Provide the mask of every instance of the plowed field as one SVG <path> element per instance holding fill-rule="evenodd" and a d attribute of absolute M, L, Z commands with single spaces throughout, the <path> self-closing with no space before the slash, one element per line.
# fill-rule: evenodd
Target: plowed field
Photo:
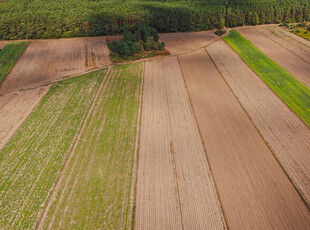
<path fill-rule="evenodd" d="M 310 228 L 310 213 L 261 136 L 216 68 L 205 50 L 200 50 L 180 57 L 181 66 L 199 128 L 204 142 L 212 173 L 213 173 L 229 228 L 234 229 L 301 229 Z"/>
<path fill-rule="evenodd" d="M 218 199 L 216 194 L 213 180 L 199 133 L 191 107 L 177 58 L 173 57 L 154 61 L 148 61 L 145 66 L 144 86 L 141 134 L 136 205 L 136 229 L 223 229 L 225 226 Z"/>
<path fill-rule="evenodd" d="M 21 89 L 26 89 L 36 87 L 45 83 L 61 79 L 71 75 L 79 74 L 83 72 L 110 64 L 108 47 L 107 49 L 105 38 L 77 38 L 75 39 L 43 40 L 35 40 L 30 42 L 26 50 L 21 57 L 10 73 L 3 82 L 0 88 L 0 94 L 17 91 Z"/>

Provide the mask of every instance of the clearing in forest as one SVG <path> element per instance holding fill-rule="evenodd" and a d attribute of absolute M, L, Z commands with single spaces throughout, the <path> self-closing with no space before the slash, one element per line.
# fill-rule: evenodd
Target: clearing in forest
<path fill-rule="evenodd" d="M 214 65 L 204 48 L 190 54 L 180 56 L 179 59 L 200 132 L 205 145 L 207 155 L 228 226 L 231 229 L 305 229 L 310 228 L 310 213 L 261 136 L 240 104 Z"/>
<path fill-rule="evenodd" d="M 298 56 L 282 46 L 268 38 L 254 28 L 250 27 L 242 27 L 237 30 L 246 38 L 242 41 L 235 41 L 240 45 L 249 44 L 249 42 L 244 42 L 245 39 L 249 40 L 252 43 L 263 52 L 267 55 L 269 60 L 271 59 L 280 65 L 289 72 L 295 77 L 305 84 L 310 88 L 310 67 L 309 58 L 307 62 Z M 236 31 L 231 33 L 236 34 Z"/>
<path fill-rule="evenodd" d="M 137 136 L 143 64 L 141 63 L 130 64 L 113 67 L 107 75 L 102 84 L 96 97 L 77 142 L 52 196 L 50 203 L 47 207 L 38 229 L 131 229 L 133 214 L 133 172 L 136 168 L 135 164 L 136 154 L 136 140 Z"/>
<path fill-rule="evenodd" d="M 261 134 L 290 178 L 310 208 L 310 141 L 310 130 L 272 91 L 228 45 L 222 41 L 218 41 L 207 48 L 207 50 L 226 81 L 232 89 L 242 105 Z"/>
<path fill-rule="evenodd" d="M 1 180 L 0 195 L 0 229 L 33 229 L 40 215 L 43 210 L 50 193 L 58 178 L 60 172 L 65 162 L 79 130 L 91 105 L 92 99 L 98 88 L 105 72 L 105 70 L 100 71 L 67 80 L 52 86 L 35 109 L 23 123 L 7 144 L 0 150 L 0 176 Z"/>
<path fill-rule="evenodd" d="M 256 73 L 278 96 L 290 109 L 294 112 L 310 127 L 310 88 L 309 88 L 290 74 L 278 64 L 272 60 L 265 54 L 249 41 L 245 39 L 242 35 L 235 30 L 231 30 L 228 36 L 223 38 L 240 56 Z M 310 80 L 310 78 L 309 71 L 308 76 Z"/>
<path fill-rule="evenodd" d="M 138 174 L 136 205 L 135 228 L 140 230 L 149 229 L 222 229 L 226 227 L 207 160 L 204 149 L 191 107 L 179 64 L 176 56 L 162 59 L 146 62 L 145 67 L 143 99 Z"/>
<path fill-rule="evenodd" d="M 206 46 L 220 38 L 218 36 L 214 34 L 214 30 L 210 30 L 212 31 L 191 32 L 187 32 L 169 33 L 160 34 L 160 41 L 166 42 L 165 43 L 166 47 L 165 47 L 172 55 L 177 54 L 187 53 L 198 49 Z"/>
<path fill-rule="evenodd" d="M 0 52 L 0 84 L 11 70 L 22 54 L 27 46 L 28 43 L 26 42 L 15 42 L 5 45 L 4 47 Z"/>
<path fill-rule="evenodd" d="M 80 38 L 51 40 L 35 40 L 30 42 L 27 48 L 13 69 L 3 82 L 0 88 L 0 94 L 3 94 L 18 91 L 21 89 L 28 89 L 73 75 L 81 74 L 90 70 L 106 66 L 110 64 L 109 55 L 109 51 L 107 47 L 105 38 L 101 37 L 92 37 L 88 38 Z"/>
<path fill-rule="evenodd" d="M 41 99 L 48 91 L 49 87 L 42 87 L 36 89 L 24 91 L 16 94 L 9 94 L 4 96 L 0 96 L 0 149 L 1 149 L 31 112 L 34 109 Z"/>

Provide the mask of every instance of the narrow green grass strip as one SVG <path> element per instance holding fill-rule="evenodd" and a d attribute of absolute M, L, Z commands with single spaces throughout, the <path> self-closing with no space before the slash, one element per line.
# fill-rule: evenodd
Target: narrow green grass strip
<path fill-rule="evenodd" d="M 27 46 L 28 42 L 12 42 L 14 43 L 7 44 L 0 52 L 0 84 L 3 80 L 11 70 L 15 64 L 18 60 L 21 55 L 24 51 Z"/>
<path fill-rule="evenodd" d="M 132 222 L 133 208 L 131 205 L 131 194 L 133 170 L 136 146 L 137 129 L 141 91 L 142 73 L 142 63 L 135 63 L 113 67 L 105 80 L 87 120 L 78 142 L 70 160 L 68 163 L 52 203 L 46 214 L 42 220 L 42 225 L 43 229 L 50 227 L 52 229 L 132 229 Z"/>
<path fill-rule="evenodd" d="M 0 229 L 34 229 L 37 221 L 44 208 L 50 192 L 56 181 L 73 144 L 75 138 L 83 123 L 91 105 L 92 99 L 98 89 L 106 71 L 106 69 L 61 82 L 51 87 L 48 93 L 44 96 L 39 104 L 0 152 Z"/>
<path fill-rule="evenodd" d="M 235 30 L 231 30 L 229 35 L 223 38 L 239 55 L 254 71 L 265 83 L 274 91 L 283 102 L 293 111 L 310 127 L 310 89 L 278 64 L 270 58 L 249 41 L 245 39 L 242 35 Z"/>

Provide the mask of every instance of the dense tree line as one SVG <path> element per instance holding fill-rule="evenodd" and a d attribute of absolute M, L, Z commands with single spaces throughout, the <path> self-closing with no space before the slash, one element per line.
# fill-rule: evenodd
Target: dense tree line
<path fill-rule="evenodd" d="M 223 20 L 225 25 L 231 27 L 245 25 L 252 25 L 268 23 L 276 23 L 284 21 L 289 22 L 298 22 L 310 19 L 310 0 L 0 0 L 0 39 L 47 38 L 73 37 L 80 36 L 92 36 L 121 34 L 129 29 L 134 25 L 143 22 L 155 28 L 160 32 L 191 31 L 212 29 L 218 27 Z"/>

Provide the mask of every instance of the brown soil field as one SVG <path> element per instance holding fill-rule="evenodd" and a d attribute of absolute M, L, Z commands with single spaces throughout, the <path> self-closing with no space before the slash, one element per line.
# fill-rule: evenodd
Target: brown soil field
<path fill-rule="evenodd" d="M 298 56 L 282 46 L 268 38 L 259 32 L 253 27 L 246 27 L 242 28 L 238 28 L 238 30 L 244 37 L 250 41 L 260 49 L 271 58 L 279 64 L 297 78 L 308 86 L 310 87 L 310 64 L 302 59 Z"/>
<path fill-rule="evenodd" d="M 302 42 L 299 42 L 301 41 L 297 38 L 301 38 L 300 37 L 290 32 L 280 28 L 277 26 L 258 26 L 260 27 L 255 27 L 256 30 L 264 35 L 273 41 L 277 43 L 290 51 L 306 62 L 310 64 L 310 42 L 304 39 L 302 39 L 306 41 Z"/>
<path fill-rule="evenodd" d="M 219 38 L 218 36 L 214 34 L 214 30 L 210 31 L 194 32 L 188 32 L 170 33 L 160 34 L 160 41 L 164 41 L 166 45 L 166 49 L 172 54 L 178 54 L 187 53 L 192 51 L 206 46 L 210 44 Z"/>
<path fill-rule="evenodd" d="M 9 75 L 5 78 L 0 87 L 0 94 L 18 91 L 18 90 L 31 88 L 49 82 L 64 78 L 68 76 L 82 73 L 88 70 L 106 66 L 110 64 L 108 47 L 107 49 L 105 38 L 95 37 L 91 38 L 80 38 L 51 40 L 35 40 L 30 42 L 27 48 L 14 67 Z"/>
<path fill-rule="evenodd" d="M 206 157 L 204 149 L 194 117 L 178 61 L 176 56 L 162 59 L 146 62 L 145 67 L 140 148 L 138 172 L 135 225 L 135 229 L 225 229 L 226 227 Z"/>
<path fill-rule="evenodd" d="M 12 94 L 3 96 L 0 96 L 0 149 L 3 147 L 18 128 L 31 112 L 36 105 L 38 104 L 41 99 L 48 91 L 48 87 L 42 87 L 35 89 L 21 92 L 16 94 Z"/>
<path fill-rule="evenodd" d="M 7 41 L 0 41 L 0 50 L 4 48 L 4 46 L 9 42 Z"/>
<path fill-rule="evenodd" d="M 266 142 L 272 150 L 299 192 L 310 208 L 310 142 L 310 130 L 268 87 L 242 60 L 224 41 L 219 41 L 206 48 L 226 81 L 232 89 L 254 124 L 262 135 Z"/>
<path fill-rule="evenodd" d="M 212 62 L 205 49 L 201 50 L 179 57 L 185 80 L 193 108 L 205 147 L 210 165 L 215 181 L 229 229 L 310 229 L 310 213 L 297 192 L 248 116 Z"/>

